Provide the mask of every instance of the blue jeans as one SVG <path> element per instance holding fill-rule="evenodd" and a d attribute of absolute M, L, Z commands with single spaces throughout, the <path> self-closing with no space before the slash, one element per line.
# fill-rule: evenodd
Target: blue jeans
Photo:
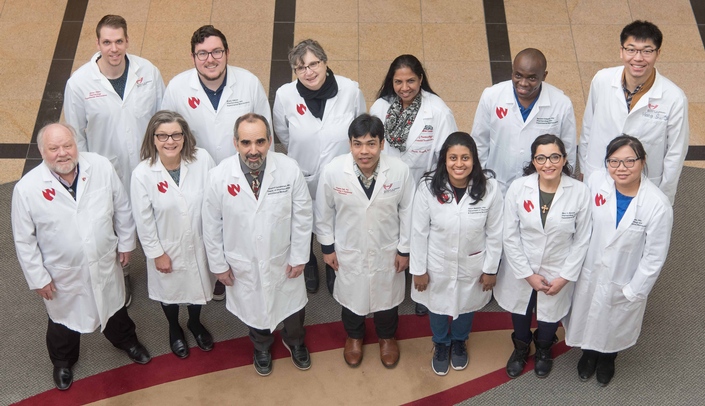
<path fill-rule="evenodd" d="M 457 319 L 450 321 L 450 316 L 437 314 L 429 312 L 430 325 L 433 335 L 432 339 L 434 343 L 441 344 L 450 345 L 452 341 L 464 341 L 468 339 L 472 326 L 474 316 L 474 312 L 460 314 Z"/>

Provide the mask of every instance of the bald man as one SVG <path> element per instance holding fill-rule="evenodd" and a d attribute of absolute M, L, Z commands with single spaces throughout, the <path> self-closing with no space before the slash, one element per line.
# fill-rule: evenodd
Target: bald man
<path fill-rule="evenodd" d="M 570 99 L 560 90 L 544 81 L 548 75 L 546 58 L 541 51 L 533 48 L 527 48 L 518 53 L 513 62 L 511 79 L 497 84 L 484 90 L 478 105 L 471 134 L 477 144 L 479 156 L 483 169 L 493 170 L 504 194 L 513 180 L 522 176 L 524 167 L 532 161 L 530 145 L 539 135 L 552 134 L 562 139 L 567 151 L 569 164 L 574 167 L 576 159 L 576 126 L 573 108 Z"/>

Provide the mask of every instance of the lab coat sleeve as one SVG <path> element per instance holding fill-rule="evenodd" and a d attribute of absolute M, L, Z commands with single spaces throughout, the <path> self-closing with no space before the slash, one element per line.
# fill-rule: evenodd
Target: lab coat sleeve
<path fill-rule="evenodd" d="M 400 229 L 399 236 L 399 243 L 397 247 L 398 252 L 403 253 L 409 253 L 410 247 L 411 222 L 412 218 L 412 210 L 415 186 L 409 170 L 407 169 L 403 193 L 398 208 Z"/>
<path fill-rule="evenodd" d="M 561 132 L 560 137 L 565 146 L 567 155 L 568 162 L 574 170 L 576 167 L 576 145 L 577 141 L 576 124 L 574 110 L 572 104 L 569 100 L 568 107 L 564 112 L 561 123 Z"/>
<path fill-rule="evenodd" d="M 478 154 L 481 166 L 485 169 L 489 155 L 490 141 L 490 117 L 488 100 L 489 98 L 489 88 L 484 90 L 479 102 L 474 119 L 471 134 L 477 146 Z"/>
<path fill-rule="evenodd" d="M 457 131 L 457 125 L 452 112 L 445 104 L 439 113 L 438 127 L 436 131 L 437 136 L 434 142 L 435 145 L 433 153 L 433 160 L 427 170 L 431 170 L 438 161 L 439 154 L 443 144 L 450 134 Z"/>
<path fill-rule="evenodd" d="M 252 95 L 253 109 L 252 111 L 265 117 L 271 128 L 272 128 L 272 115 L 267 95 L 260 81 L 258 79 Z"/>
<path fill-rule="evenodd" d="M 662 178 L 659 187 L 662 192 L 669 198 L 671 205 L 673 205 L 680 175 L 688 149 L 689 139 L 688 104 L 687 98 L 683 95 L 677 102 L 669 118 L 667 126 L 667 145 L 666 154 L 664 158 Z"/>
<path fill-rule="evenodd" d="M 88 151 L 86 133 L 87 121 L 85 109 L 81 95 L 76 94 L 73 88 L 72 82 L 70 79 L 66 85 L 64 95 L 64 111 L 65 121 L 75 129 L 77 134 L 76 142 L 78 150 L 84 152 Z"/>
<path fill-rule="evenodd" d="M 312 202 L 306 182 L 301 171 L 297 169 L 296 178 L 293 185 L 292 196 L 293 199 L 292 204 L 291 241 L 291 246 L 289 262 L 290 266 L 295 266 L 305 264 L 309 261 L 311 237 L 313 225 L 313 213 Z"/>
<path fill-rule="evenodd" d="M 176 107 L 176 101 L 174 93 L 174 86 L 167 86 L 164 91 L 163 100 L 162 98 L 160 109 L 174 111 L 179 111 Z"/>
<path fill-rule="evenodd" d="M 591 133 L 592 122 L 594 115 L 594 108 L 596 100 L 597 91 L 595 87 L 595 79 L 593 78 L 585 108 L 582 123 L 582 130 L 579 142 L 578 154 L 580 169 L 581 173 L 585 174 L 588 167 L 588 145 Z M 582 180 L 586 181 L 587 177 Z"/>
<path fill-rule="evenodd" d="M 503 211 L 504 211 L 502 194 L 497 183 L 496 185 L 493 198 L 490 204 L 485 229 L 486 238 L 485 259 L 483 266 L 483 273 L 488 274 L 496 274 L 497 272 L 502 252 L 503 218 Z"/>
<path fill-rule="evenodd" d="M 358 88 L 357 97 L 356 99 L 357 109 L 355 112 L 355 117 L 359 116 L 367 111 L 366 104 L 362 91 Z"/>
<path fill-rule="evenodd" d="M 415 275 L 424 275 L 427 271 L 428 239 L 430 232 L 430 226 L 431 216 L 429 204 L 429 196 L 431 193 L 426 182 L 423 179 L 416 191 L 413 202 L 412 228 L 410 240 L 410 274 Z"/>
<path fill-rule="evenodd" d="M 110 182 L 112 186 L 113 202 L 114 211 L 113 216 L 113 221 L 115 232 L 118 238 L 118 252 L 132 252 L 136 247 L 136 241 L 135 224 L 132 215 L 130 201 L 127 193 L 114 168 L 110 164 Z"/>
<path fill-rule="evenodd" d="M 141 167 L 140 165 L 133 173 L 131 183 L 131 198 L 133 215 L 141 244 L 146 257 L 152 259 L 159 257 L 165 253 L 159 239 L 155 217 L 153 211 L 152 203 L 142 179 L 137 174 Z"/>
<path fill-rule="evenodd" d="M 156 96 L 156 101 L 155 112 L 161 110 L 162 101 L 164 97 L 165 87 L 164 83 L 163 78 L 158 68 L 155 67 L 156 72 L 155 76 L 156 86 L 155 84 Z"/>
<path fill-rule="evenodd" d="M 230 268 L 225 258 L 223 234 L 222 198 L 217 189 L 220 183 L 216 178 L 217 167 L 208 173 L 209 174 L 202 205 L 202 214 L 203 240 L 207 255 L 209 266 L 212 273 L 217 274 L 228 271 Z"/>
<path fill-rule="evenodd" d="M 277 92 L 273 108 L 273 125 L 274 131 L 276 135 L 280 141 L 288 150 L 289 142 L 289 133 L 288 122 L 283 104 L 281 95 Z"/>
<path fill-rule="evenodd" d="M 590 204 L 590 193 L 588 188 L 584 184 L 580 185 L 575 184 L 574 188 L 580 187 L 580 196 L 575 219 L 575 232 L 573 236 L 573 242 L 566 257 L 564 264 L 559 274 L 559 276 L 569 281 L 577 281 L 588 250 L 592 227 L 592 221 L 589 204 Z"/>
<path fill-rule="evenodd" d="M 659 208 L 654 216 L 648 223 L 646 230 L 646 238 L 644 251 L 636 271 L 631 280 L 622 290 L 623 293 L 628 300 L 633 301 L 638 299 L 645 300 L 653 287 L 665 262 L 670 244 L 670 238 L 673 222 L 673 212 L 671 207 L 664 205 Z"/>
<path fill-rule="evenodd" d="M 52 281 L 51 274 L 43 267 L 43 258 L 37 242 L 35 225 L 33 221 L 30 209 L 26 204 L 25 197 L 16 187 L 12 196 L 11 220 L 17 257 L 30 289 L 41 289 Z"/>
<path fill-rule="evenodd" d="M 520 232 L 520 221 L 516 202 L 519 196 L 517 196 L 519 187 L 524 187 L 515 181 L 508 190 L 505 199 L 503 225 L 503 247 L 506 260 L 513 274 L 516 279 L 523 279 L 529 276 L 534 275 L 528 259 L 523 250 Z"/>
<path fill-rule="evenodd" d="M 334 235 L 336 210 L 334 197 L 330 179 L 329 178 L 330 166 L 327 166 L 321 176 L 317 189 L 315 204 L 315 233 L 320 244 L 323 245 L 331 245 L 335 243 L 335 239 Z"/>

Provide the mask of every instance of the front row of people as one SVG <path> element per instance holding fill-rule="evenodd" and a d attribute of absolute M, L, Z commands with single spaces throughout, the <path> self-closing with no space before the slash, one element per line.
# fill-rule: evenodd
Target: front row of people
<path fill-rule="evenodd" d="M 170 346 L 176 357 L 187 358 L 190 349 L 178 320 L 179 304 L 188 304 L 188 327 L 201 351 L 212 350 L 213 337 L 200 322 L 201 306 L 211 299 L 215 278 L 227 286 L 227 309 L 247 324 L 254 347 L 253 363 L 258 375 L 272 372 L 272 332 L 283 323 L 282 338 L 296 368 L 307 370 L 312 362 L 304 340 L 306 289 L 302 273 L 309 260 L 311 234 L 315 232 L 322 246 L 324 262 L 337 272 L 333 295 L 342 306 L 342 319 L 347 335 L 343 353 L 345 362 L 354 368 L 362 362 L 366 315 L 373 313 L 382 364 L 392 369 L 401 357 L 395 335 L 398 323 L 398 306 L 405 297 L 404 269 L 413 275 L 411 298 L 428 307 L 435 349 L 431 364 L 436 375 L 466 368 L 469 361 L 466 345 L 475 312 L 489 303 L 493 291 L 500 306 L 512 313 L 514 350 L 507 364 L 507 374 L 513 378 L 523 373 L 532 340 L 536 348 L 535 374 L 545 378 L 552 368 L 551 350 L 560 320 L 565 324 L 567 344 L 584 350 L 578 368 L 581 381 L 595 375 L 602 386 L 612 379 L 617 352 L 636 344 L 647 299 L 666 258 L 672 224 L 672 208 L 666 196 L 644 176 L 646 154 L 639 140 L 625 135 L 615 138 L 606 149 L 606 172 L 595 173 L 586 185 L 573 179 L 564 144 L 553 134 L 536 138 L 524 176 L 511 184 L 504 199 L 494 175 L 480 166 L 476 143 L 467 133 L 455 132 L 444 141 L 436 168 L 424 176 L 416 189 L 408 166 L 394 156 L 384 155 L 384 123 L 366 113 L 354 119 L 348 130 L 351 153 L 336 157 L 322 172 L 316 196 L 315 213 L 305 179 L 294 160 L 268 149 L 273 139 L 265 117 L 250 113 L 237 119 L 233 142 L 238 153 L 218 165 L 197 145 L 186 121 L 177 113 L 161 110 L 150 120 L 141 149 L 142 162 L 133 173 L 131 185 L 132 216 L 128 197 L 109 161 L 95 154 L 77 152 L 74 129 L 64 124 L 52 124 L 39 131 L 38 144 L 44 162 L 19 181 L 12 196 L 12 221 L 17 254 L 30 287 L 43 296 L 49 316 L 47 343 L 57 388 L 67 390 L 72 381 L 71 366 L 77 361 L 80 335 L 100 327 L 108 339 L 137 363 L 149 363 L 150 355 L 137 339 L 134 326 L 124 306 L 122 270 L 135 246 L 135 223 L 147 260 L 150 299 L 159 301 L 168 321 Z M 534 310 L 539 326 L 533 333 L 529 330 Z"/>

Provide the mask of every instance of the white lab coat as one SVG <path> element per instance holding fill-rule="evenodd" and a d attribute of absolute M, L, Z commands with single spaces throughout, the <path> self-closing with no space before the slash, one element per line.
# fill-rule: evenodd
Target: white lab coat
<path fill-rule="evenodd" d="M 278 323 L 306 306 L 307 298 L 303 276 L 291 279 L 286 276 L 287 265 L 297 266 L 308 262 L 313 222 L 312 205 L 304 178 L 295 161 L 282 154 L 271 151 L 267 154 L 265 168 L 258 200 L 254 195 L 242 171 L 238 154 L 227 159 L 210 171 L 202 209 L 204 240 L 211 272 L 222 273 L 231 269 L 235 277 L 234 286 L 226 286 L 226 308 L 252 328 L 274 330 Z"/>
<path fill-rule="evenodd" d="M 561 90 L 545 82 L 542 83 L 541 92 L 526 121 L 523 120 L 514 92 L 512 81 L 508 80 L 497 84 L 484 90 L 476 111 L 471 134 L 477 145 L 479 158 L 483 169 L 494 170 L 501 189 L 505 195 L 510 183 L 523 176 L 523 168 L 531 159 L 531 145 L 538 136 L 545 134 L 557 135 L 565 145 L 569 164 L 575 168 L 576 158 L 576 126 L 572 102 Z"/>
<path fill-rule="evenodd" d="M 82 152 L 79 156 L 79 169 L 76 201 L 43 163 L 26 174 L 15 186 L 12 199 L 12 224 L 17 257 L 30 289 L 40 289 L 53 281 L 56 288 L 52 300 L 44 300 L 49 318 L 79 333 L 93 332 L 100 325 L 103 331 L 109 318 L 124 306 L 124 281 L 122 268 L 118 260 L 118 252 L 130 252 L 136 248 L 135 227 L 131 216 L 129 199 L 114 169 L 106 158 L 96 154 Z"/>
<path fill-rule="evenodd" d="M 196 159 L 191 162 L 181 161 L 179 185 L 175 183 L 159 159 L 151 167 L 148 160 L 141 162 L 133 173 L 131 198 L 133 214 L 139 236 L 147 261 L 149 298 L 168 304 L 186 303 L 202 305 L 211 300 L 215 279 L 214 275 L 209 271 L 202 234 L 201 212 L 204 189 L 207 181 L 208 171 L 216 165 L 206 150 L 196 148 Z M 171 258 L 172 273 L 163 273 L 156 270 L 155 259 L 165 253 Z"/>
<path fill-rule="evenodd" d="M 386 145 L 382 153 L 399 158 L 410 167 L 412 177 L 414 184 L 418 183 L 424 173 L 434 168 L 441 148 L 448 135 L 458 130 L 452 111 L 437 95 L 421 90 L 422 100 L 419 112 L 410 129 L 405 152 L 401 152 L 390 145 Z M 390 106 L 390 102 L 381 98 L 376 100 L 370 109 L 370 114 L 379 118 L 385 123 L 387 112 Z"/>
<path fill-rule="evenodd" d="M 311 196 L 315 199 L 318 180 L 323 167 L 330 162 L 333 158 L 350 152 L 350 145 L 348 135 L 348 129 L 351 122 L 359 115 L 366 111 L 365 101 L 357 83 L 347 78 L 335 75 L 338 86 L 338 95 L 326 101 L 323 121 L 313 116 L 308 109 L 305 102 L 296 88 L 297 81 L 285 84 L 277 90 L 273 111 L 273 124 L 275 132 L 281 142 L 287 149 L 288 155 L 297 161 L 306 179 Z"/>
<path fill-rule="evenodd" d="M 491 300 L 492 290 L 483 292 L 480 278 L 484 273 L 496 274 L 502 251 L 502 194 L 495 179 L 488 179 L 485 196 L 474 205 L 472 198 L 466 193 L 461 197 L 459 205 L 451 193 L 448 194 L 450 201 L 442 204 L 431 191 L 426 180 L 421 181 L 415 195 L 413 207 L 410 260 L 410 274 L 417 275 L 429 274 L 429 284 L 426 290 L 419 292 L 412 286 L 410 295 L 414 301 L 425 305 L 435 314 L 449 315 L 456 319 L 458 315 L 479 310 Z M 453 190 L 449 184 L 447 190 Z"/>
<path fill-rule="evenodd" d="M 680 175 L 688 148 L 689 139 L 688 102 L 684 92 L 672 82 L 657 72 L 653 86 L 640 99 L 632 110 L 628 112 L 622 85 L 623 66 L 600 70 L 595 76 L 592 81 L 584 115 L 582 133 L 580 139 L 580 166 L 586 180 L 595 172 L 605 167 L 605 150 L 610 141 L 623 133 L 638 138 L 642 143 L 647 154 L 646 161 L 649 179 L 662 190 L 673 204 Z"/>
<path fill-rule="evenodd" d="M 394 265 L 397 251 L 408 254 L 414 186 L 408 166 L 397 158 L 382 154 L 380 158 L 378 175 L 370 200 L 366 195 L 354 171 L 352 153 L 334 158 L 324 169 L 319 183 L 315 205 L 315 231 L 319 242 L 323 245 L 334 244 L 339 265 L 333 295 L 340 304 L 358 315 L 363 315 L 393 308 L 403 301 L 405 294 L 405 272 L 396 273 Z"/>
<path fill-rule="evenodd" d="M 237 119 L 244 114 L 253 112 L 264 116 L 271 126 L 271 112 L 266 94 L 260 81 L 255 75 L 244 69 L 232 66 L 227 66 L 226 84 L 220 98 L 218 109 L 214 110 L 212 105 L 202 86 L 195 68 L 183 72 L 174 77 L 167 86 L 161 108 L 178 112 L 186 119 L 197 141 L 198 146 L 208 151 L 217 164 L 226 158 L 233 156 L 237 152 L 233 143 L 234 131 L 234 125 Z"/>
<path fill-rule="evenodd" d="M 508 312 L 525 315 L 533 289 L 525 278 L 534 274 L 542 275 L 549 283 L 559 276 L 569 281 L 558 294 L 551 296 L 539 291 L 537 298 L 537 320 L 551 323 L 558 321 L 567 314 L 570 308 L 574 285 L 579 275 L 587 251 L 591 233 L 591 221 L 589 209 L 590 193 L 586 185 L 563 174 L 546 219 L 545 228 L 541 224 L 538 177 L 536 173 L 514 180 L 506 194 L 504 210 L 504 250 L 494 294 L 499 305 Z"/>
<path fill-rule="evenodd" d="M 66 122 L 76 129 L 78 136 L 76 141 L 79 150 L 97 153 L 108 158 L 115 168 L 127 192 L 129 193 L 131 174 L 140 161 L 140 150 L 146 128 L 150 119 L 160 108 L 164 90 L 164 83 L 159 70 L 146 59 L 128 53 L 129 64 L 127 81 L 123 99 L 118 95 L 108 80 L 100 71 L 96 62 L 101 53 L 97 52 L 90 61 L 75 71 L 66 84 L 64 96 L 64 113 Z"/>
<path fill-rule="evenodd" d="M 566 345 L 604 352 L 617 352 L 635 345 L 640 332 L 648 296 L 658 277 L 667 256 L 673 221 L 673 211 L 667 196 L 643 175 L 637 195 L 633 199 L 620 222 L 616 228 L 616 196 L 614 182 L 605 170 L 593 174 L 588 182 L 591 192 L 590 204 L 593 221 L 592 237 L 584 264 L 575 288 L 571 313 L 563 321 L 566 331 Z"/>

